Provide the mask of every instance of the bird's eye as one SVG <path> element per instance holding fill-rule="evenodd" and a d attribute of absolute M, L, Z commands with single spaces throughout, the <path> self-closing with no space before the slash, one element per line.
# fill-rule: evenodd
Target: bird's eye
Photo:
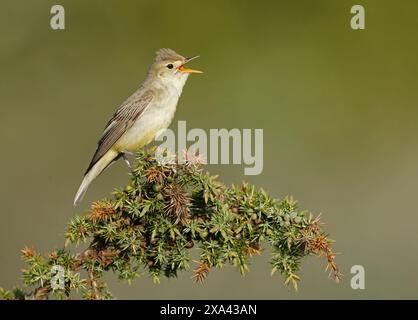
<path fill-rule="evenodd" d="M 167 67 L 168 69 L 172 69 L 173 68 L 173 64 L 168 64 Z"/>

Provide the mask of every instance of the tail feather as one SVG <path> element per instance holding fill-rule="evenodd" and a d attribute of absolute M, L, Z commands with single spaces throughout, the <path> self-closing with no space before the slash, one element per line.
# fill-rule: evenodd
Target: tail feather
<path fill-rule="evenodd" d="M 94 179 L 118 157 L 118 153 L 110 149 L 103 157 L 98 160 L 96 164 L 87 171 L 84 177 L 76 194 L 74 201 L 74 206 L 77 206 L 82 200 L 89 186 Z"/>

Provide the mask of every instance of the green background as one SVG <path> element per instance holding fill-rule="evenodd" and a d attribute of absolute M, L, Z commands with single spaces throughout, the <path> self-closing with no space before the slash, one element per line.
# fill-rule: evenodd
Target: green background
<path fill-rule="evenodd" d="M 250 273 L 244 277 L 231 267 L 212 272 L 204 286 L 194 284 L 187 272 L 180 274 L 179 279 L 164 280 L 156 286 L 143 275 L 130 286 L 109 275 L 111 291 L 119 298 L 137 299 L 184 298 L 276 299 L 369 298 L 417 298 L 418 282 L 416 271 L 418 267 L 417 237 L 418 133 L 418 80 L 417 1 L 337 1 L 333 0 L 263 1 L 32 1 L 0 0 L 0 134 L 1 140 L 0 183 L 0 285 L 9 288 L 20 282 L 20 249 L 25 245 L 34 246 L 43 253 L 62 245 L 67 221 L 76 214 L 88 208 L 89 202 L 107 196 L 112 189 L 126 183 L 129 177 L 124 163 L 119 161 L 94 182 L 80 208 L 73 208 L 72 200 L 104 126 L 115 109 L 141 82 L 156 50 L 161 47 L 170 47 L 185 55 L 201 54 L 190 66 L 206 71 L 203 75 L 189 77 L 174 121 L 186 119 L 188 128 L 264 128 L 264 172 L 258 176 L 243 176 L 243 166 L 211 166 L 210 171 L 228 183 L 238 183 L 243 179 L 263 187 L 276 197 L 290 195 L 299 200 L 301 207 L 323 215 L 327 230 L 336 241 L 337 260 L 345 277 L 341 284 L 335 284 L 324 271 L 324 261 L 313 257 L 304 260 L 301 273 L 302 280 L 298 294 L 284 286 L 281 277 L 270 277 L 268 247 L 263 256 L 254 258 Z M 66 10 L 66 31 L 52 31 L 49 25 L 51 5 L 63 4 Z M 355 31 L 350 28 L 350 7 L 362 3 L 366 9 L 366 31 Z M 364 266 L 366 273 L 366 290 L 352 290 L 350 286 L 350 267 L 357 264 Z"/>

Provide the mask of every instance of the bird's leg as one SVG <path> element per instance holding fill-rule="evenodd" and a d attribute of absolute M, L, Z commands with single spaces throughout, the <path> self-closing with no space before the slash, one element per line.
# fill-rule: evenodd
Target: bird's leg
<path fill-rule="evenodd" d="M 122 155 L 122 156 L 124 160 L 124 161 L 127 165 L 132 174 L 134 174 L 132 166 L 125 154 L 124 152 Z"/>
<path fill-rule="evenodd" d="M 123 156 L 124 161 L 128 167 L 130 171 L 132 178 L 136 189 L 137 188 L 139 187 L 138 182 L 138 180 L 135 175 L 133 168 L 126 155 L 126 153 L 122 153 L 122 158 Z"/>

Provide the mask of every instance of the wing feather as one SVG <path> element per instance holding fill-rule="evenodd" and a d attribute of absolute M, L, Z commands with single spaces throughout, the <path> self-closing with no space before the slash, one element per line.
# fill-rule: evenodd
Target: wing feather
<path fill-rule="evenodd" d="M 111 148 L 119 139 L 133 124 L 139 116 L 143 114 L 143 113 L 149 105 L 153 97 L 152 91 L 145 91 L 140 94 L 134 94 L 123 103 L 114 114 L 107 124 L 101 138 L 98 143 L 98 145 L 86 173 L 97 163 L 102 156 L 108 152 Z"/>

